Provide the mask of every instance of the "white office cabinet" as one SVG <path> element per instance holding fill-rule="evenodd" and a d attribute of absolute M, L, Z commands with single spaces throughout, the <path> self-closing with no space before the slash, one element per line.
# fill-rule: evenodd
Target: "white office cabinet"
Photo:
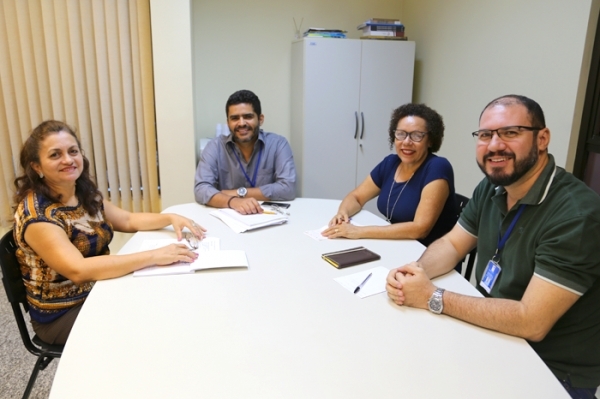
<path fill-rule="evenodd" d="M 370 172 L 390 151 L 387 132 L 392 110 L 412 100 L 415 43 L 406 41 L 313 38 L 306 38 L 292 43 L 292 110 L 291 143 L 296 164 L 298 196 L 317 198 L 341 199 L 368 176 Z M 374 201 L 368 208 L 375 210 Z"/>

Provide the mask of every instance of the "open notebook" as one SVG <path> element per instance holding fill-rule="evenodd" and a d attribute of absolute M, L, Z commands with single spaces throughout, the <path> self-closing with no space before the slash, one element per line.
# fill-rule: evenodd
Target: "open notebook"
<path fill-rule="evenodd" d="M 286 215 L 278 214 L 268 214 L 264 213 L 260 214 L 243 215 L 232 209 L 218 209 L 209 213 L 212 215 L 220 219 L 230 227 L 234 232 L 239 233 L 254 229 L 260 228 L 273 225 L 277 225 L 285 223 L 289 220 Z"/>
<path fill-rule="evenodd" d="M 231 250 L 207 249 L 201 245 L 199 249 L 194 251 L 200 256 L 192 263 L 177 263 L 166 266 L 152 266 L 133 272 L 134 277 L 193 273 L 198 270 L 212 269 L 217 268 L 227 268 L 248 267 L 248 261 L 245 252 L 240 250 Z M 177 239 L 155 239 L 153 240 L 145 240 L 140 247 L 140 251 L 150 250 L 162 247 L 173 243 L 177 243 Z M 206 239 L 200 243 L 210 240 Z"/>

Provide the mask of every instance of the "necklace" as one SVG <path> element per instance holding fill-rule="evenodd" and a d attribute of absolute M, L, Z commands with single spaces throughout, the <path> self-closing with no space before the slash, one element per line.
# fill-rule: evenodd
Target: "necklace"
<path fill-rule="evenodd" d="M 407 185 L 408 185 L 414 174 L 414 172 L 402 188 L 396 200 L 393 205 L 391 212 L 389 212 L 389 204 L 392 190 L 395 183 L 395 175 L 389 192 L 387 203 L 386 212 L 386 219 L 390 224 L 391 222 L 391 218 L 396 205 L 399 199 Z"/>

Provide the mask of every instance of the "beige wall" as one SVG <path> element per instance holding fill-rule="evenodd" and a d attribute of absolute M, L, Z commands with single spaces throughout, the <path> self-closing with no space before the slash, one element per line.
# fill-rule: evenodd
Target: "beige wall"
<path fill-rule="evenodd" d="M 289 137 L 290 119 L 290 45 L 295 33 L 293 18 L 299 23 L 303 16 L 302 31 L 310 27 L 334 27 L 348 30 L 349 37 L 358 38 L 357 24 L 371 17 L 398 17 L 405 23 L 410 40 L 415 40 L 417 45 L 415 100 L 428 103 L 444 116 L 447 127 L 447 136 L 440 154 L 449 158 L 455 169 L 457 190 L 469 196 L 482 176 L 474 161 L 474 144 L 468 133 L 476 129 L 481 108 L 494 97 L 508 93 L 521 93 L 536 99 L 543 106 L 552 135 L 551 150 L 560 166 L 566 166 L 578 129 L 591 46 L 588 35 L 594 32 L 600 0 L 418 0 L 330 1 L 314 0 L 283 2 L 275 0 L 260 0 L 250 4 L 235 0 L 224 2 L 201 0 L 152 0 L 154 37 L 168 37 L 168 41 L 163 40 L 163 53 L 173 57 L 161 70 L 155 66 L 157 89 L 157 116 L 164 115 L 158 126 L 161 181 L 172 178 L 169 186 L 163 184 L 163 205 L 165 196 L 181 202 L 193 200 L 193 172 L 188 169 L 197 160 L 187 145 L 194 130 L 197 150 L 199 138 L 214 136 L 216 123 L 225 123 L 224 102 L 233 91 L 243 88 L 254 90 L 262 100 L 266 129 Z M 192 87 L 187 68 L 186 48 L 189 38 L 184 36 L 190 20 L 182 13 L 190 4 L 193 36 L 193 101 L 194 127 L 189 126 L 189 97 L 186 89 Z M 185 120 L 180 129 L 167 128 L 169 119 Z M 164 99 L 158 89 L 161 81 L 165 93 L 172 93 Z M 168 88 L 169 83 L 183 90 L 183 94 Z M 184 165 L 184 177 L 173 165 Z M 171 66 L 180 66 L 183 73 L 173 72 Z M 160 9 L 158 3 L 168 4 L 168 9 Z"/>
<path fill-rule="evenodd" d="M 242 0 L 216 1 L 211 0 L 192 0 L 193 19 L 195 125 L 197 137 L 214 137 L 216 123 L 226 123 L 225 103 L 230 94 L 239 89 L 250 89 L 260 97 L 265 118 L 263 129 L 290 137 L 290 104 L 291 44 L 295 34 L 294 17 L 298 25 L 302 20 L 301 33 L 310 27 L 334 28 L 348 30 L 347 37 L 358 38 L 357 26 L 368 18 L 380 16 L 401 18 L 401 1 L 377 0 L 366 1 L 362 0 L 305 0 L 299 1 L 259 0 L 248 3 Z"/>
<path fill-rule="evenodd" d="M 188 0 L 150 0 L 151 10 L 156 116 L 156 125 L 161 191 L 161 204 L 163 209 L 176 204 L 194 202 L 193 186 L 195 166 L 195 147 L 192 83 L 191 38 L 190 5 Z"/>
<path fill-rule="evenodd" d="M 512 93 L 525 95 L 539 102 L 545 112 L 547 125 L 552 133 L 550 148 L 560 166 L 566 166 L 571 135 L 577 135 L 591 47 L 586 50 L 589 18 L 592 14 L 592 35 L 598 13 L 598 1 L 534 0 L 521 1 L 513 0 L 483 1 L 465 0 L 404 0 L 404 19 L 409 37 L 416 42 L 416 65 L 415 100 L 429 104 L 444 116 L 447 132 L 440 154 L 449 158 L 455 170 L 457 190 L 468 196 L 482 177 L 474 159 L 474 143 L 469 133 L 477 129 L 479 114 L 487 102 L 500 95 Z"/>

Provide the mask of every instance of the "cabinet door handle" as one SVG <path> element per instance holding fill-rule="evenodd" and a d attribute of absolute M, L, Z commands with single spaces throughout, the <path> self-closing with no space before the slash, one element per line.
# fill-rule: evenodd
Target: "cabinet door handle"
<path fill-rule="evenodd" d="M 354 139 L 356 139 L 357 138 L 359 125 L 358 118 L 358 114 L 359 113 L 355 112 L 355 132 Z"/>
<path fill-rule="evenodd" d="M 360 138 L 362 141 L 364 134 L 364 126 L 365 128 L 364 119 L 364 115 L 362 111 L 361 113 L 361 133 Z"/>

